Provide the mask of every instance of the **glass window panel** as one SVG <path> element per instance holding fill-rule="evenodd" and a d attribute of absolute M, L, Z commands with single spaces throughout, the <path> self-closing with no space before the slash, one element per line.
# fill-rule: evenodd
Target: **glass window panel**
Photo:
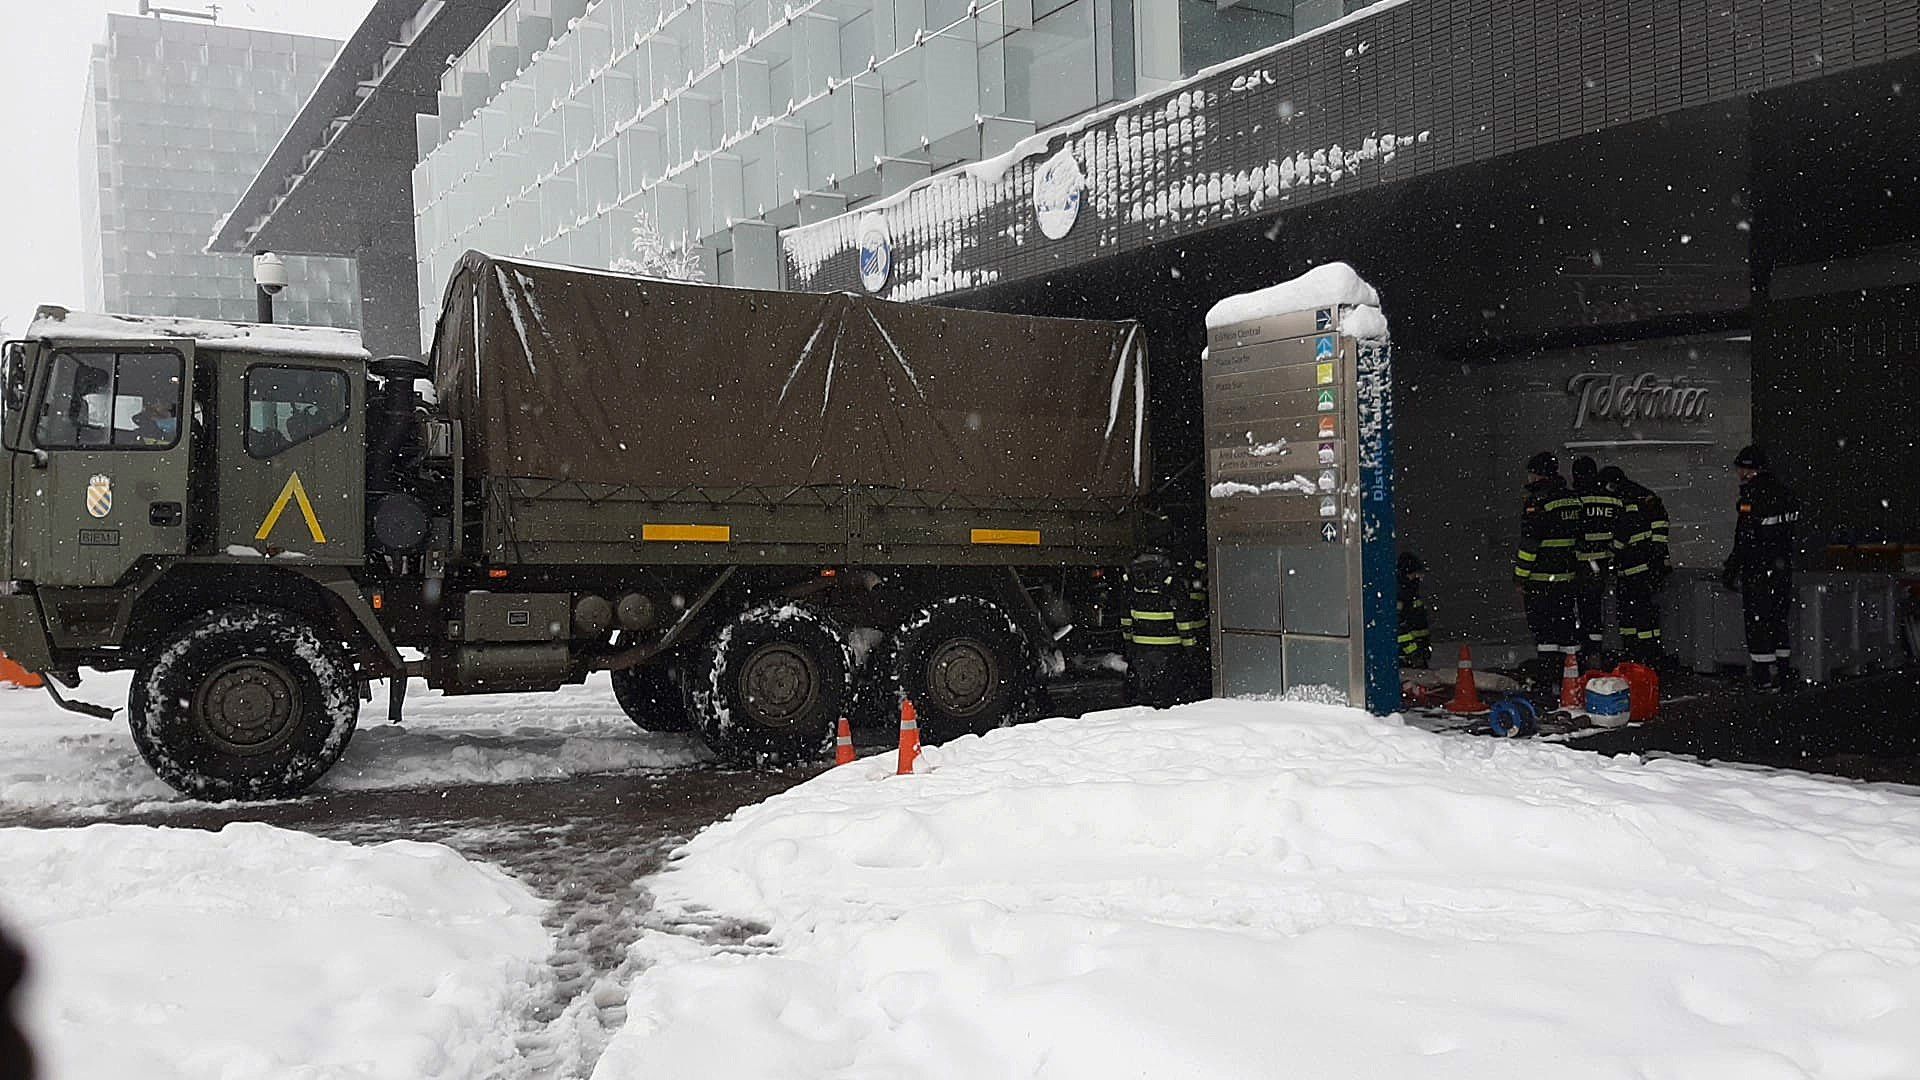
<path fill-rule="evenodd" d="M 266 459 L 345 424 L 348 414 L 348 383 L 344 372 L 265 365 L 250 368 L 246 377 L 247 423 L 244 446 L 250 456 Z"/>
<path fill-rule="evenodd" d="M 36 430 L 37 444 L 46 449 L 105 447 L 163 449 L 177 444 L 183 381 L 183 359 L 175 352 L 118 353 L 92 351 L 59 353 L 55 357 Z"/>
<path fill-rule="evenodd" d="M 1030 119 L 1042 127 L 1096 107 L 1097 95 L 1093 0 L 1073 0 L 1068 5 L 1035 22 L 1032 28 L 1008 36 L 1005 52 L 1008 115 Z"/>

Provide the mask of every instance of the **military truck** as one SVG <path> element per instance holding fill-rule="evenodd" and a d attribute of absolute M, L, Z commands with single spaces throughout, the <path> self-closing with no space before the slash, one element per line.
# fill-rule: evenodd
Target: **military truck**
<path fill-rule="evenodd" d="M 429 359 L 369 357 L 354 334 L 330 330 L 87 315 L 47 307 L 5 352 L 6 580 L 0 583 L 0 650 L 69 689 L 88 671 L 134 670 L 126 713 L 141 754 L 180 792 L 211 799 L 281 796 L 307 787 L 340 758 L 375 679 L 390 681 L 389 717 L 401 718 L 409 675 L 447 694 L 550 691 L 606 670 L 622 709 L 648 731 L 694 730 L 727 762 L 786 760 L 820 751 L 841 716 L 888 715 L 907 697 L 934 741 L 1018 719 L 1069 651 L 1118 626 L 1114 574 L 1133 552 L 1136 503 L 1148 472 L 1144 338 L 1135 324 L 1032 318 L 897 304 L 849 294 L 790 294 L 654 280 L 468 254 L 451 277 Z"/>

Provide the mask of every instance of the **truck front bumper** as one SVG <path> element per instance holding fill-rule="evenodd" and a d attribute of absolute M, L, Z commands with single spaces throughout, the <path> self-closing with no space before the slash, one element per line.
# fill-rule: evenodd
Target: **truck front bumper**
<path fill-rule="evenodd" d="M 36 595 L 24 594 L 0 595 L 0 651 L 29 671 L 45 672 L 53 665 L 52 651 Z"/>

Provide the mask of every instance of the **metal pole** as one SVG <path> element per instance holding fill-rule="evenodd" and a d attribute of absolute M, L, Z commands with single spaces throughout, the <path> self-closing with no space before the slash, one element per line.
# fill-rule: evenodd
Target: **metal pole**
<path fill-rule="evenodd" d="M 257 323 L 269 325 L 274 324 L 274 310 L 273 295 L 263 287 L 256 286 L 257 302 Z"/>

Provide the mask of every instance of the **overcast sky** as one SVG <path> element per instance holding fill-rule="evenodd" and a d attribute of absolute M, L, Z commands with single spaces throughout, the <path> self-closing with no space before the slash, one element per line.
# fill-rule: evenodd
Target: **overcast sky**
<path fill-rule="evenodd" d="M 34 307 L 41 303 L 82 304 L 77 142 L 88 60 L 92 45 L 104 37 L 107 12 L 136 13 L 139 0 L 0 0 L 0 40 L 8 44 L 8 57 L 0 66 L 0 223 L 0 314 L 9 333 L 23 331 Z M 221 23 L 346 39 L 372 6 L 372 0 L 234 0 L 221 6 Z M 160 7 L 198 8 L 197 0 L 171 0 Z"/>

